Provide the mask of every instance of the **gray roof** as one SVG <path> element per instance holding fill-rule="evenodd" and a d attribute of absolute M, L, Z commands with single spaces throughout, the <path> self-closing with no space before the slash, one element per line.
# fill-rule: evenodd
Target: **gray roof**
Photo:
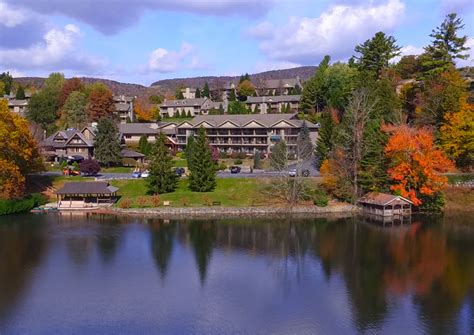
<path fill-rule="evenodd" d="M 82 134 L 82 130 L 71 129 L 64 130 L 58 131 L 41 142 L 39 146 L 45 147 L 64 148 L 68 146 L 68 142 L 76 135 L 89 147 L 93 147 L 93 139 L 89 139 Z M 62 138 L 66 141 L 60 142 L 55 141 L 55 138 Z M 87 128 L 88 129 L 93 132 L 92 128 L 85 127 L 83 130 Z M 71 146 L 78 146 L 75 144 Z"/>
<path fill-rule="evenodd" d="M 210 100 L 208 100 L 202 105 L 202 109 L 205 110 L 215 109 L 219 109 L 222 104 L 223 107 L 223 102 L 214 102 Z"/>
<path fill-rule="evenodd" d="M 119 102 L 132 102 L 134 98 L 135 97 L 123 95 L 114 95 L 113 97 L 114 101 Z"/>
<path fill-rule="evenodd" d="M 126 149 L 122 149 L 121 152 L 122 157 L 125 158 L 141 158 L 145 157 L 145 155 L 141 153 L 132 150 Z"/>
<path fill-rule="evenodd" d="M 201 107 L 207 99 L 208 98 L 193 98 L 195 99 L 190 99 L 170 100 L 165 100 L 161 105 L 162 109 L 164 107 L 190 107 L 197 106 Z"/>
<path fill-rule="evenodd" d="M 284 103 L 295 102 L 299 102 L 301 98 L 301 95 L 282 95 L 280 96 L 271 96 L 251 97 L 253 96 L 248 97 L 245 103 L 249 104 L 256 103 Z"/>
<path fill-rule="evenodd" d="M 11 106 L 24 106 L 28 105 L 28 100 L 24 100 L 10 99 L 12 100 L 8 100 L 8 105 Z"/>
<path fill-rule="evenodd" d="M 194 126 L 200 125 L 199 124 L 204 121 L 216 127 L 228 121 L 233 123 L 240 127 L 242 127 L 249 122 L 254 121 L 259 123 L 266 127 L 270 127 L 277 123 L 281 121 L 286 121 L 292 124 L 296 127 L 301 127 L 303 122 L 304 121 L 296 119 L 296 114 L 246 114 L 232 115 L 226 114 L 228 115 L 201 115 L 194 117 L 192 120 L 186 121 Z M 317 126 L 310 122 L 306 120 L 306 125 L 311 129 L 317 128 Z"/>
<path fill-rule="evenodd" d="M 117 112 L 127 112 L 131 109 L 131 105 L 129 103 L 119 102 L 114 104 Z"/>
<path fill-rule="evenodd" d="M 283 88 L 288 87 L 286 88 L 294 87 L 299 84 L 299 80 L 296 78 L 291 78 L 289 79 L 275 79 L 265 80 L 263 89 L 264 88 L 271 89 Z"/>
<path fill-rule="evenodd" d="M 64 186 L 55 193 L 59 195 L 80 194 L 113 194 L 118 191 L 118 188 L 111 186 L 106 182 L 69 182 L 64 184 Z"/>
<path fill-rule="evenodd" d="M 119 124 L 119 130 L 123 135 L 132 134 L 141 134 L 139 135 L 148 134 L 146 135 L 154 134 L 158 134 L 158 131 L 159 132 L 157 128 L 152 126 L 156 126 L 156 124 L 150 123 L 128 123 L 124 124 Z"/>

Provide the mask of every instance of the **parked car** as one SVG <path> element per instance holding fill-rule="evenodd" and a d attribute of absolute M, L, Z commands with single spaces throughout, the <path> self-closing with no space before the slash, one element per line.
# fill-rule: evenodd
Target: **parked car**
<path fill-rule="evenodd" d="M 305 169 L 301 171 L 300 175 L 304 177 L 309 177 L 310 175 L 310 171 L 307 169 Z M 290 177 L 296 177 L 298 174 L 296 169 L 290 169 L 289 172 L 288 171 Z"/>
<path fill-rule="evenodd" d="M 310 171 L 307 169 L 306 169 L 301 172 L 303 173 L 301 173 L 303 177 L 309 177 L 310 175 Z"/>
<path fill-rule="evenodd" d="M 70 176 L 78 176 L 80 175 L 80 171 L 75 170 L 71 168 L 65 168 L 63 171 L 63 175 Z"/>
<path fill-rule="evenodd" d="M 290 169 L 289 172 L 289 176 L 292 177 L 296 177 L 297 171 L 296 173 L 296 169 Z"/>
<path fill-rule="evenodd" d="M 70 165 L 76 162 L 77 163 L 82 163 L 80 162 L 84 161 L 84 157 L 79 155 L 74 155 L 66 157 L 68 158 L 68 164 Z"/>
<path fill-rule="evenodd" d="M 140 178 L 141 176 L 141 172 L 139 171 L 133 171 L 132 174 L 132 178 Z"/>
<path fill-rule="evenodd" d="M 176 175 L 180 177 L 184 174 L 185 174 L 185 169 L 181 167 L 179 167 L 175 169 L 175 171 Z"/>
<path fill-rule="evenodd" d="M 232 174 L 236 174 L 241 172 L 241 167 L 237 166 L 232 166 L 230 167 L 230 171 Z"/>
<path fill-rule="evenodd" d="M 146 170 L 142 172 L 141 175 L 142 178 L 146 178 L 149 177 L 149 172 L 150 171 Z"/>

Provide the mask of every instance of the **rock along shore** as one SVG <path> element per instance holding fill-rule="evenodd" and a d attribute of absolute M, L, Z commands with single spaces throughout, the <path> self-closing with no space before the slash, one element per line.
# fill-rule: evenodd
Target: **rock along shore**
<path fill-rule="evenodd" d="M 251 217 L 263 217 L 267 218 L 271 217 L 275 218 L 289 216 L 306 217 L 319 216 L 325 214 L 338 214 L 346 216 L 361 212 L 357 206 L 346 204 L 348 205 L 341 205 L 324 207 L 310 206 L 280 207 L 187 207 L 133 208 L 126 209 L 114 208 L 101 209 L 93 212 L 99 214 L 137 215 L 169 219 L 177 218 L 181 219 L 190 218 L 228 218 Z"/>

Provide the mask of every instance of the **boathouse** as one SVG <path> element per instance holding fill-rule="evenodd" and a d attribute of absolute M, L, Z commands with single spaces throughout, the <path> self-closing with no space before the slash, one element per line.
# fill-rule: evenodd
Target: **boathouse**
<path fill-rule="evenodd" d="M 56 192 L 58 199 L 57 201 L 58 209 L 77 209 L 90 208 L 102 206 L 110 206 L 115 202 L 118 188 L 111 186 L 106 182 L 69 182 Z"/>
<path fill-rule="evenodd" d="M 403 197 L 395 195 L 383 193 L 375 192 L 370 192 L 359 199 L 358 203 L 362 208 L 365 214 L 366 213 L 377 215 L 385 217 L 388 216 L 400 216 L 411 215 L 411 209 L 413 202 Z"/>

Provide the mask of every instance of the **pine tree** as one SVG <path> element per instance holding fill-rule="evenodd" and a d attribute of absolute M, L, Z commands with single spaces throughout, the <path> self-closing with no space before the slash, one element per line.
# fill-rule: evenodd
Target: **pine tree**
<path fill-rule="evenodd" d="M 235 89 L 231 89 L 229 95 L 229 99 L 227 99 L 231 102 L 236 101 L 236 94 Z"/>
<path fill-rule="evenodd" d="M 280 171 L 284 169 L 287 165 L 288 153 L 288 148 L 285 141 L 283 139 L 273 146 L 271 154 L 271 166 L 275 169 Z"/>
<path fill-rule="evenodd" d="M 219 105 L 218 113 L 221 115 L 223 115 L 225 111 L 223 106 L 224 105 L 220 104 Z"/>
<path fill-rule="evenodd" d="M 325 106 L 324 100 L 322 96 L 323 90 L 322 90 L 325 80 L 325 75 L 328 68 L 329 67 L 330 57 L 326 55 L 319 65 L 316 71 L 314 76 L 309 79 L 305 84 L 302 93 L 300 107 L 303 112 L 307 113 L 316 112 L 320 112 Z"/>
<path fill-rule="evenodd" d="M 188 109 L 187 115 L 185 115 L 189 118 L 193 117 L 192 116 L 190 111 Z"/>
<path fill-rule="evenodd" d="M 209 86 L 207 82 L 206 81 L 203 89 L 202 96 L 203 97 L 211 98 L 210 97 L 210 91 Z"/>
<path fill-rule="evenodd" d="M 147 180 L 147 185 L 149 193 L 158 194 L 172 192 L 177 188 L 178 177 L 173 168 L 173 162 L 169 150 L 166 146 L 166 136 L 162 133 L 160 133 L 156 140 L 151 153 L 150 174 Z"/>
<path fill-rule="evenodd" d="M 296 158 L 303 160 L 307 160 L 312 156 L 314 149 L 310 136 L 310 132 L 305 121 L 303 121 L 301 129 L 298 135 L 297 142 L 297 153 L 298 157 Z"/>
<path fill-rule="evenodd" d="M 148 141 L 148 137 L 146 135 L 142 135 L 140 138 L 138 145 L 139 145 L 139 151 L 146 156 L 147 156 L 151 153 L 152 149 L 152 143 L 151 145 Z"/>
<path fill-rule="evenodd" d="M 191 172 L 189 179 L 189 187 L 192 191 L 199 192 L 211 192 L 216 186 L 216 171 L 215 164 L 212 159 L 212 153 L 206 138 L 205 129 L 201 127 L 198 134 L 192 155 L 192 164 L 190 168 Z"/>
<path fill-rule="evenodd" d="M 195 97 L 196 98 L 201 98 L 201 92 L 199 88 L 196 88 Z"/>
<path fill-rule="evenodd" d="M 329 154 L 334 146 L 336 128 L 331 112 L 326 110 L 322 113 L 320 127 L 318 131 L 318 137 L 315 152 L 316 162 L 319 169 L 324 161 L 329 158 Z"/>
<path fill-rule="evenodd" d="M 187 143 L 185 149 L 185 157 L 187 161 L 187 165 L 190 170 L 193 164 L 193 153 L 195 150 L 195 142 L 194 135 L 193 137 L 192 135 L 187 138 Z"/>
<path fill-rule="evenodd" d="M 260 153 L 261 152 L 257 151 L 254 153 L 254 157 L 253 168 L 256 169 L 260 169 L 261 167 L 261 160 Z"/>
<path fill-rule="evenodd" d="M 17 91 L 16 90 L 16 94 L 15 98 L 19 100 L 24 100 L 25 98 L 25 93 L 24 89 L 22 85 L 19 85 Z"/>
<path fill-rule="evenodd" d="M 119 131 L 117 126 L 113 119 L 109 117 L 104 117 L 99 120 L 97 128 L 97 132 L 96 136 L 94 140 L 94 148 L 95 157 L 101 164 L 106 166 L 117 165 L 121 162 L 121 149 L 120 144 Z"/>

